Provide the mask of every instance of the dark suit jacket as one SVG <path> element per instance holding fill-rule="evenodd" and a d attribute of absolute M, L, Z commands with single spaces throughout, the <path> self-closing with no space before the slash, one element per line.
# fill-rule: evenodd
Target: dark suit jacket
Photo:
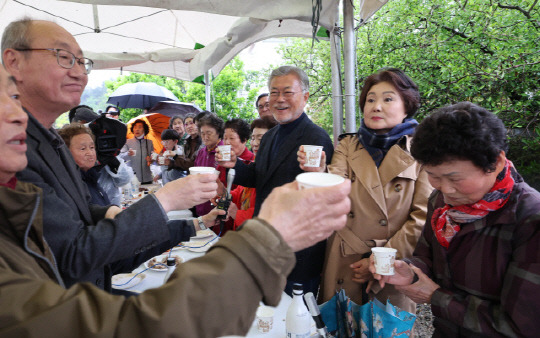
<path fill-rule="evenodd" d="M 181 240 L 179 230 L 167 225 L 167 217 L 157 199 L 152 194 L 121 213 L 114 219 L 103 219 L 108 208 L 90 204 L 90 196 L 69 150 L 64 143 L 59 141 L 58 135 L 47 130 L 29 113 L 29 121 L 27 131 L 27 149 L 28 167 L 16 175 L 19 180 L 32 183 L 43 189 L 43 218 L 44 236 L 54 253 L 57 265 L 67 287 L 79 281 L 89 281 L 104 289 L 110 289 L 110 273 L 128 270 L 135 267 L 147 258 L 160 253 L 165 247 L 175 245 Z M 117 267 L 107 265 L 122 260 Z"/>
<path fill-rule="evenodd" d="M 333 145 L 326 131 L 312 122 L 305 114 L 302 120 L 291 134 L 284 141 L 274 159 L 271 161 L 271 148 L 279 126 L 274 127 L 263 136 L 259 150 L 253 163 L 247 165 L 238 160 L 235 166 L 236 174 L 234 183 L 239 185 L 256 188 L 256 201 L 254 215 L 258 215 L 262 203 L 274 188 L 290 182 L 294 181 L 297 175 L 303 172 L 300 168 L 297 159 L 297 152 L 300 145 L 322 145 L 326 154 L 327 163 L 330 163 L 333 153 Z M 326 241 L 322 241 L 311 247 L 296 253 L 297 262 L 295 267 L 287 279 L 291 281 L 306 281 L 319 276 L 322 270 Z"/>

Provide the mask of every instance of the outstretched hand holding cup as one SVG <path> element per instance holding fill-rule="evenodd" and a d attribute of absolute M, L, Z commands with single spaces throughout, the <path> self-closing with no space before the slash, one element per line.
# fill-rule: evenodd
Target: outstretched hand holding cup
<path fill-rule="evenodd" d="M 161 204 L 165 212 L 188 209 L 196 205 L 203 203 L 207 201 L 216 195 L 218 186 L 216 182 L 218 176 L 215 170 L 211 173 L 198 175 L 191 175 L 169 182 L 155 193 L 155 196 Z"/>
<path fill-rule="evenodd" d="M 227 168 L 234 168 L 234 167 L 236 163 L 237 157 L 233 150 L 229 151 L 230 158 L 227 160 L 228 157 L 224 157 L 224 155 L 219 147 L 216 148 L 216 153 L 215 158 L 218 162 L 220 166 Z"/>
<path fill-rule="evenodd" d="M 395 285 L 410 285 L 414 278 L 414 273 L 409 265 L 405 262 L 401 260 L 395 260 L 393 266 L 393 274 L 379 274 L 376 269 L 374 253 L 370 257 L 370 263 L 369 270 L 373 275 L 375 280 L 379 280 L 379 284 L 382 288 L 387 283 Z"/>

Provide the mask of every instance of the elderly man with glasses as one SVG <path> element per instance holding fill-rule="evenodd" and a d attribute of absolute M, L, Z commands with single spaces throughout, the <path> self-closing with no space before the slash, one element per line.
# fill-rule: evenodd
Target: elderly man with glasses
<path fill-rule="evenodd" d="M 55 120 L 63 113 L 78 105 L 94 62 L 83 56 L 83 52 L 72 35 L 53 22 L 24 19 L 8 24 L 2 36 L 2 61 L 7 71 L 12 75 L 20 95 L 20 102 L 28 115 L 27 142 L 28 167 L 17 174 L 17 179 L 37 185 L 43 190 L 43 221 L 44 235 L 55 256 L 55 262 L 66 286 L 70 286 L 80 281 L 88 281 L 105 290 L 111 290 L 111 274 L 132 270 L 142 262 L 190 237 L 201 227 L 197 220 L 168 222 L 167 211 L 187 209 L 216 196 L 216 175 L 198 175 L 171 182 L 155 194 L 148 196 L 124 211 L 115 206 L 101 206 L 90 204 L 89 193 L 83 182 L 69 150 L 52 126 Z M 215 215 L 210 215 L 204 220 L 210 223 Z"/>

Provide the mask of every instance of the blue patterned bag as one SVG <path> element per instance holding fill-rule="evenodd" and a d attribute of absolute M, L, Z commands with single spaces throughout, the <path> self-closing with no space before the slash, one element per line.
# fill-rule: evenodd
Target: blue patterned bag
<path fill-rule="evenodd" d="M 340 290 L 332 299 L 320 306 L 321 314 L 329 332 L 338 338 L 355 337 L 403 337 L 410 337 L 416 316 L 406 311 L 404 311 L 394 306 L 388 301 L 386 306 L 376 299 L 360 306 L 351 301 L 346 295 L 344 290 Z"/>

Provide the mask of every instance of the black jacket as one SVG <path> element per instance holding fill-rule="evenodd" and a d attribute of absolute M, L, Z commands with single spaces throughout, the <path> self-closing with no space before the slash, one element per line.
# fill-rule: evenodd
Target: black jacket
<path fill-rule="evenodd" d="M 247 165 L 238 160 L 235 167 L 236 173 L 234 183 L 239 185 L 256 188 L 256 200 L 254 216 L 258 215 L 262 203 L 274 188 L 294 181 L 297 175 L 303 172 L 300 168 L 297 158 L 297 151 L 301 145 L 322 145 L 326 154 L 327 164 L 330 163 L 333 153 L 333 145 L 326 131 L 312 122 L 304 113 L 300 118 L 301 119 L 292 132 L 281 143 L 279 150 L 272 159 L 271 149 L 280 126 L 276 126 L 267 132 L 262 138 L 260 148 L 253 163 Z M 309 280 L 319 276 L 322 270 L 326 245 L 326 241 L 321 241 L 312 247 L 296 252 L 297 264 L 287 279 L 291 281 L 300 281 Z"/>

